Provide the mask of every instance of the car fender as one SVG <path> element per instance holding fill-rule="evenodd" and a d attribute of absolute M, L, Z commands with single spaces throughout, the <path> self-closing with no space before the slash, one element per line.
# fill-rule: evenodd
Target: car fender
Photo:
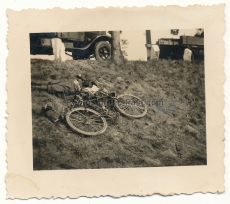
<path fill-rule="evenodd" d="M 111 43 L 111 37 L 106 35 L 102 35 L 98 36 L 95 38 L 88 44 L 84 47 L 82 48 L 77 48 L 75 47 L 70 49 L 77 50 L 86 50 L 92 47 L 92 46 L 94 47 L 97 42 L 104 41 L 109 41 L 107 42 Z"/>

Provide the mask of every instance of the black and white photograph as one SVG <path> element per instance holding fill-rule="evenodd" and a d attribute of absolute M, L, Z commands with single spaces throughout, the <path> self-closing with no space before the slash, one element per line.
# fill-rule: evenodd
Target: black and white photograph
<path fill-rule="evenodd" d="M 225 130 L 224 105 L 225 101 L 224 88 L 225 79 L 224 60 L 225 4 L 208 6 L 194 5 L 183 7 L 174 5 L 166 6 L 126 7 L 70 8 L 56 7 L 43 10 L 39 9 L 7 10 L 9 29 L 7 36 L 9 55 L 7 59 L 7 137 L 7 149 L 6 153 L 7 171 L 5 178 L 8 199 L 45 199 L 52 200 L 73 199 L 107 197 L 113 200 L 117 198 L 139 196 L 136 198 L 147 197 L 176 197 L 181 194 L 185 197 L 198 193 L 202 195 L 208 193 L 219 195 L 225 192 Z"/>
<path fill-rule="evenodd" d="M 155 30 L 138 30 L 55 32 L 32 32 L 27 35 L 30 42 L 30 58 L 32 118 L 33 171 L 49 170 L 92 169 L 165 167 L 176 166 L 196 166 L 207 165 L 205 82 L 205 67 L 204 28 L 197 28 L 192 29 L 184 29 L 178 28 Z"/>

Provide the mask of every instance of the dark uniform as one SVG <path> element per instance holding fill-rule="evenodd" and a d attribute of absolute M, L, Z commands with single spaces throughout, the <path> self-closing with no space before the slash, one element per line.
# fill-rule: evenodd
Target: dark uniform
<path fill-rule="evenodd" d="M 48 92 L 48 93 L 55 94 L 61 94 L 65 93 L 67 95 L 72 95 L 76 93 L 76 92 L 81 90 L 82 86 L 82 80 L 80 79 L 67 78 L 67 79 L 58 80 L 54 81 L 51 81 L 47 83 L 33 83 L 32 88 L 38 89 L 40 90 L 44 90 Z"/>

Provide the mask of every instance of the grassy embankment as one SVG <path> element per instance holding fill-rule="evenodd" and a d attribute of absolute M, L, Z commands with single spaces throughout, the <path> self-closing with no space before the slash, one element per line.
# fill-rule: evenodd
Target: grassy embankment
<path fill-rule="evenodd" d="M 65 122 L 53 123 L 41 113 L 41 108 L 46 99 L 50 97 L 47 92 L 32 90 L 33 145 L 34 163 L 34 170 L 101 168 L 146 167 L 192 165 L 206 165 L 206 157 L 205 98 L 204 66 L 204 62 L 194 62 L 190 64 L 183 61 L 172 61 L 162 60 L 150 62 L 136 61 L 126 63 L 122 66 L 118 67 L 113 64 L 87 60 L 83 61 L 68 61 L 61 63 L 45 60 L 31 60 L 31 80 L 47 81 L 51 79 L 57 79 L 72 76 L 78 73 L 85 74 L 89 78 L 96 78 L 106 86 L 108 90 L 116 90 L 118 94 L 127 93 L 131 93 L 140 97 L 148 104 L 148 112 L 146 116 L 140 119 L 132 119 L 122 116 L 116 123 L 108 121 L 108 128 L 104 134 L 92 137 L 85 136 L 72 131 Z M 163 105 L 155 102 L 163 98 Z"/>

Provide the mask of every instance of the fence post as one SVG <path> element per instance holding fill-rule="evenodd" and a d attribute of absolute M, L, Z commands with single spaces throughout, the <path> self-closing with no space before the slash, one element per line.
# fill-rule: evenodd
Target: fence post
<path fill-rule="evenodd" d="M 54 58 L 55 62 L 58 58 L 57 47 L 57 43 L 56 38 L 52 38 L 52 44 L 53 50 Z"/>
<path fill-rule="evenodd" d="M 62 41 L 60 40 L 62 39 L 57 38 L 53 38 L 52 41 L 53 50 L 54 56 L 54 60 L 57 61 L 66 61 L 64 60 L 68 59 L 66 54 L 65 53 L 65 47 Z"/>
<path fill-rule="evenodd" d="M 151 57 L 151 51 L 152 47 L 151 42 L 151 31 L 150 30 L 146 30 L 146 41 L 147 55 L 147 61 L 150 61 Z"/>

